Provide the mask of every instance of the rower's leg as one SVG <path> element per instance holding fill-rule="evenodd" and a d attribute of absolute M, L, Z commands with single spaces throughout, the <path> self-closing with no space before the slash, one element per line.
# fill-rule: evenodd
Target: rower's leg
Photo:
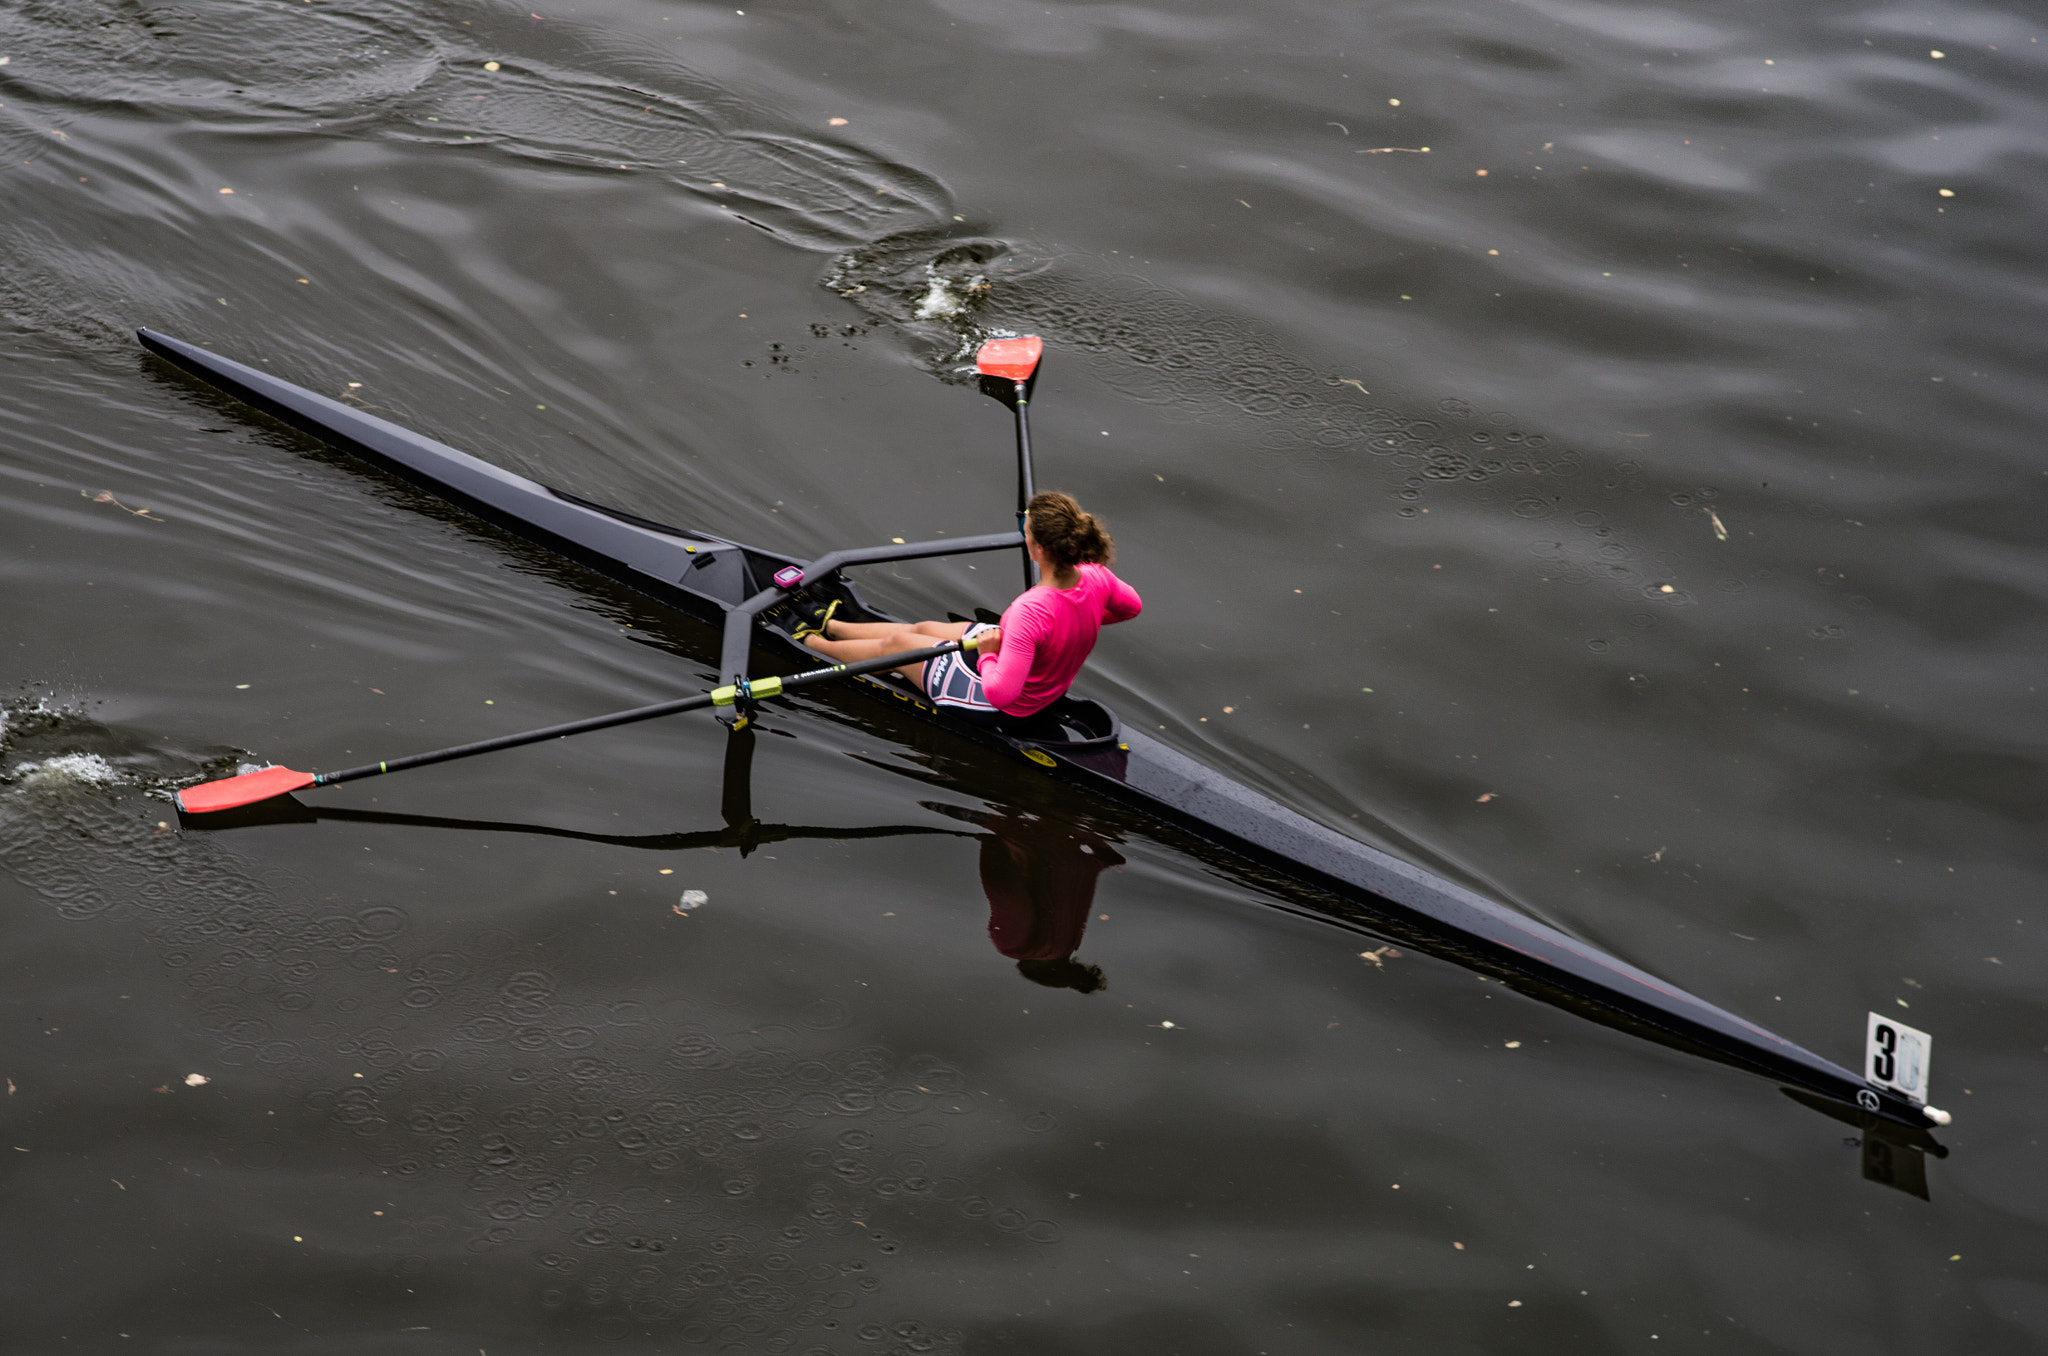
<path fill-rule="evenodd" d="M 960 640 L 974 623 L 965 623 L 925 621 L 919 623 L 913 628 L 923 635 L 939 641 Z"/>
<path fill-rule="evenodd" d="M 835 618 L 827 623 L 827 628 L 833 640 L 857 640 L 881 638 L 907 628 L 903 622 L 849 622 Z"/>
<path fill-rule="evenodd" d="M 959 639 L 971 624 L 927 621 L 908 625 L 894 622 L 870 623 L 849 622 L 833 619 L 826 626 L 832 640 L 850 640 L 881 639 L 905 630 L 915 631 L 920 636 L 931 638 L 926 642 Z"/>
<path fill-rule="evenodd" d="M 892 654 L 928 648 L 937 641 L 958 640 L 965 632 L 969 624 L 925 622 L 914 625 L 894 625 L 888 627 L 885 634 L 858 638 L 829 639 L 816 635 L 807 636 L 803 643 L 808 647 L 840 663 L 852 663 L 879 658 Z M 921 683 L 923 666 L 921 662 L 894 670 L 914 683 Z M 873 623 L 851 624 L 866 627 L 881 625 Z"/>
<path fill-rule="evenodd" d="M 832 640 L 816 635 L 806 636 L 803 643 L 808 647 L 840 663 L 861 662 L 908 650 L 923 648 L 923 638 L 905 628 L 898 627 L 881 636 Z"/>

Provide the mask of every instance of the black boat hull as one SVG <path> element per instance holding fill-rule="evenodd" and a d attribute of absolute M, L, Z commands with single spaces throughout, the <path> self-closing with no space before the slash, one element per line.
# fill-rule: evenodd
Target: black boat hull
<path fill-rule="evenodd" d="M 1455 961 L 1593 1018 L 1917 1130 L 1928 1125 L 1919 1107 L 1825 1059 L 1536 920 L 1287 809 L 1137 731 L 1123 731 L 1096 702 L 1069 701 L 1060 714 L 1065 730 L 1014 734 L 968 726 L 896 683 L 863 678 L 846 686 L 946 733 L 1026 764 L 1037 774 L 1109 801 L 1166 832 L 1169 841 L 1193 841 L 1238 863 L 1240 876 L 1271 883 L 1318 915 Z M 141 344 L 180 369 L 281 421 L 664 605 L 712 624 L 767 585 L 776 570 L 803 562 L 703 533 L 659 524 L 563 494 L 345 404 L 168 336 L 142 329 Z M 789 609 L 778 605 L 760 616 L 757 659 L 785 673 L 815 666 L 815 655 L 788 640 Z M 841 615 L 883 618 L 841 576 L 814 586 L 847 604 Z"/>

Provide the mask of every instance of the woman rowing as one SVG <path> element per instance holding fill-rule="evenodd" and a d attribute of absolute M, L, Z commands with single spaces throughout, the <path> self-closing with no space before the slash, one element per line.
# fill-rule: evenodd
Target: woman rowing
<path fill-rule="evenodd" d="M 819 621 L 795 633 L 807 646 L 843 664 L 926 648 L 939 641 L 973 639 L 977 648 L 896 669 L 941 707 L 967 719 L 985 723 L 1034 715 L 1064 695 L 1092 650 L 1102 625 L 1136 618 L 1143 606 L 1139 595 L 1110 570 L 1115 544 L 1096 518 L 1065 493 L 1050 490 L 1032 497 L 1025 516 L 1024 539 L 1031 558 L 1040 568 L 1042 582 L 1016 597 L 995 627 L 984 623 L 861 623 L 833 620 L 830 607 Z"/>

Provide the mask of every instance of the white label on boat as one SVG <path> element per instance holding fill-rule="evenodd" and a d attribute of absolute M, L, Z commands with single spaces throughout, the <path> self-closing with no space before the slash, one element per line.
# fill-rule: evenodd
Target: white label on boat
<path fill-rule="evenodd" d="M 1873 1011 L 1868 1020 L 1864 1077 L 1873 1084 L 1893 1090 L 1914 1103 L 1925 1104 L 1928 1089 L 1931 1036 Z"/>

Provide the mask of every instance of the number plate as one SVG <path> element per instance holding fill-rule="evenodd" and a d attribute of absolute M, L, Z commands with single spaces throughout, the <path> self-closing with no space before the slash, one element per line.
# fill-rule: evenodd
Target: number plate
<path fill-rule="evenodd" d="M 1868 1015 L 1864 1076 L 1872 1084 L 1893 1090 L 1914 1103 L 1925 1104 L 1928 1090 L 1931 1036 L 1875 1012 Z"/>

